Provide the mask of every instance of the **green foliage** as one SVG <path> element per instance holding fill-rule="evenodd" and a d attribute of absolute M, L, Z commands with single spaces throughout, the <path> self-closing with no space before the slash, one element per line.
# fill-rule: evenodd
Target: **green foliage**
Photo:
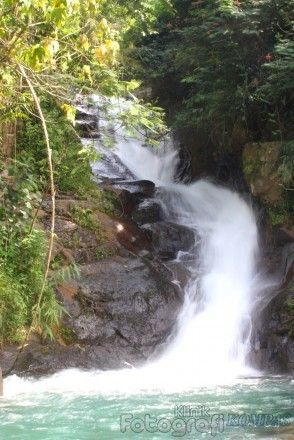
<path fill-rule="evenodd" d="M 57 254 L 51 261 L 50 265 L 50 269 L 52 270 L 56 270 L 61 269 L 64 263 L 64 259 L 61 254 Z"/>
<path fill-rule="evenodd" d="M 10 276 L 0 268 L 0 342 L 7 340 L 13 342 L 18 342 L 22 339 L 24 327 L 27 321 L 28 310 L 22 288 L 12 275 Z"/>
<path fill-rule="evenodd" d="M 100 248 L 97 248 L 95 253 L 96 255 L 97 260 L 103 260 L 108 258 L 112 256 L 113 254 L 113 252 L 109 249 L 107 249 L 99 247 Z"/>
<path fill-rule="evenodd" d="M 44 274 L 44 266 L 47 249 L 47 242 L 45 232 L 34 229 L 25 236 L 24 231 L 20 230 L 9 237 L 9 244 L 7 247 L 7 237 L 1 233 L 1 249 L 6 249 L 6 252 L 2 253 L 0 259 L 0 342 L 7 341 L 16 342 L 20 342 L 25 335 L 25 327 L 31 324 L 36 301 L 43 284 Z M 53 337 L 53 330 L 60 318 L 61 314 L 61 308 L 57 302 L 53 287 L 50 282 L 47 281 L 43 295 L 40 309 L 35 324 L 37 330 L 45 334 L 46 336 Z M 1 225 L 1 232 L 6 229 L 2 218 Z"/>
<path fill-rule="evenodd" d="M 243 164 L 243 168 L 244 176 L 246 177 L 247 181 L 250 181 L 252 178 L 257 176 L 260 172 L 262 164 L 261 161 L 255 157 L 250 160 L 247 157 L 247 159 Z"/>
<path fill-rule="evenodd" d="M 55 285 L 61 282 L 64 282 L 76 279 L 80 277 L 80 270 L 77 264 L 74 262 L 66 266 L 61 265 L 59 260 L 61 259 L 57 258 L 57 265 L 56 269 L 57 269 L 52 276 L 52 279 Z M 55 258 L 53 261 L 54 262 Z"/>
<path fill-rule="evenodd" d="M 78 205 L 73 205 L 70 211 L 72 219 L 78 224 L 82 227 L 90 230 L 95 231 L 97 238 L 100 239 L 102 238 L 102 234 L 101 225 L 100 223 L 95 217 L 93 210 L 88 208 L 84 208 Z"/>
<path fill-rule="evenodd" d="M 0 43 L 1 59 L 0 82 L 0 109 L 7 110 L 9 101 L 14 109 L 23 108 L 21 104 L 30 101 L 26 91 L 24 94 L 20 85 L 19 64 L 23 65 L 34 78 L 34 84 L 44 91 L 52 93 L 57 97 L 62 97 L 65 101 L 73 94 L 68 85 L 87 87 L 97 86 L 101 92 L 105 83 L 107 89 L 116 89 L 117 79 L 115 67 L 120 46 L 116 40 L 117 31 L 111 28 L 103 13 L 103 1 L 83 0 L 64 1 L 48 0 L 32 0 L 21 2 L 17 0 L 5 0 L 0 3 Z M 19 99 L 13 99 L 17 93 Z"/>
<path fill-rule="evenodd" d="M 130 51 L 129 55 L 133 62 L 134 69 L 147 85 L 151 85 L 169 112 L 169 119 L 175 129 L 187 133 L 191 127 L 198 136 L 194 143 L 198 151 L 204 151 L 208 147 L 218 155 L 224 151 L 240 150 L 246 142 L 257 142 L 279 141 L 284 145 L 278 170 L 282 181 L 283 189 L 280 204 L 267 207 L 273 225 L 287 224 L 291 216 L 293 201 L 293 116 L 293 85 L 294 63 L 293 28 L 293 1 L 283 0 L 203 0 L 196 2 L 192 0 L 172 0 L 168 14 L 161 13 L 157 20 L 157 34 L 153 32 L 137 41 L 137 46 Z M 259 174 L 260 163 L 246 163 L 244 170 L 245 174 Z"/>
<path fill-rule="evenodd" d="M 46 118 L 53 159 L 55 166 L 55 183 L 59 190 L 65 192 L 72 192 L 78 195 L 83 196 L 90 194 L 94 191 L 96 186 L 92 180 L 92 174 L 89 162 L 97 159 L 97 155 L 91 146 L 83 146 L 74 128 L 65 117 L 63 113 L 52 100 L 47 99 L 42 101 L 43 112 Z M 44 188 L 48 179 L 47 161 L 45 153 L 45 144 L 43 136 L 42 128 L 37 118 L 30 118 L 24 122 L 22 131 L 18 139 L 17 149 L 20 153 L 22 158 L 25 158 L 30 161 L 30 170 L 38 179 L 39 184 Z"/>
<path fill-rule="evenodd" d="M 272 225 L 275 226 L 281 225 L 286 223 L 288 218 L 287 213 L 287 211 L 280 206 L 269 206 L 268 209 L 268 211 L 270 219 Z"/>
<path fill-rule="evenodd" d="M 283 183 L 286 187 L 293 186 L 294 172 L 294 140 L 291 140 L 283 145 L 282 150 L 281 157 L 280 161 L 281 163 L 278 169 L 278 171 L 282 179 Z"/>
<path fill-rule="evenodd" d="M 17 161 L 8 168 L 10 176 L 0 179 L 0 191 L 2 195 L 0 203 L 0 323 L 0 342 L 7 340 L 14 342 L 20 341 L 24 336 L 24 329 L 32 323 L 33 311 L 39 294 L 42 288 L 44 278 L 45 260 L 47 253 L 47 238 L 45 232 L 33 227 L 33 219 L 41 198 L 38 189 L 40 184 L 33 172 L 34 164 L 33 156 L 26 156 L 22 162 Z M 51 282 L 49 280 L 45 286 L 40 309 L 35 324 L 37 330 L 51 337 L 53 336 L 53 329 L 61 316 L 61 309 L 57 302 Z"/>
<path fill-rule="evenodd" d="M 62 341 L 69 345 L 70 344 L 74 343 L 77 339 L 77 336 L 73 329 L 70 328 L 65 326 L 61 326 L 59 329 L 59 335 L 62 339 Z"/>
<path fill-rule="evenodd" d="M 121 58 L 120 45 L 128 46 L 139 36 L 145 35 L 155 27 L 156 15 L 170 8 L 168 0 L 128 0 L 124 1 L 110 0 L 29 0 L 21 2 L 17 0 L 5 0 L 0 3 L 0 48 L 1 56 L 0 79 L 0 120 L 16 118 L 31 111 L 32 99 L 22 82 L 19 65 L 23 66 L 39 94 L 44 93 L 60 100 L 67 115 L 73 121 L 74 113 L 70 107 L 71 101 L 77 91 L 85 93 L 94 91 L 108 95 L 118 95 L 128 92 L 133 87 L 132 82 L 126 81 L 125 73 L 120 64 Z"/>
<path fill-rule="evenodd" d="M 117 196 L 113 191 L 105 189 L 103 189 L 96 198 L 99 209 L 101 211 L 108 215 L 112 215 L 119 214 L 120 210 L 121 210 L 121 204 L 118 197 Z"/>
<path fill-rule="evenodd" d="M 292 140 L 283 144 L 281 151 L 280 164 L 278 168 L 278 172 L 281 178 L 282 186 L 283 187 L 281 205 L 280 209 L 279 224 L 289 224 L 290 227 L 293 222 L 294 198 L 294 186 L 293 188 L 294 180 L 294 141 Z"/>
<path fill-rule="evenodd" d="M 175 127 L 194 127 L 218 149 L 230 148 L 233 142 L 233 132 L 236 125 L 242 125 L 248 140 L 281 140 L 294 138 L 291 123 L 293 116 L 293 93 L 294 53 L 292 37 L 293 15 L 293 3 L 286 0 L 269 1 L 239 0 L 204 0 L 200 2 L 172 0 L 174 16 L 158 20 L 158 34 L 151 34 L 142 41 L 132 53 L 141 67 L 141 77 L 148 82 L 153 77 L 153 84 L 163 87 L 162 95 L 170 100 L 169 105 L 176 106 L 177 111 L 172 113 Z"/>
<path fill-rule="evenodd" d="M 102 8 L 103 13 L 107 18 L 108 16 L 111 23 L 115 23 L 121 30 L 120 35 L 117 35 L 124 49 L 129 46 L 133 46 L 136 41 L 145 36 L 156 31 L 158 17 L 167 18 L 172 14 L 173 8 L 170 0 L 113 0 L 115 1 L 104 0 Z"/>
<path fill-rule="evenodd" d="M 157 107 L 150 103 L 145 104 L 134 96 L 129 106 L 120 113 L 119 117 L 123 125 L 126 129 L 126 133 L 130 136 L 135 137 L 144 135 L 146 144 L 153 146 L 158 146 L 163 136 L 167 133 L 167 129 L 165 123 L 163 122 L 165 117 L 163 109 L 159 107 Z"/>
<path fill-rule="evenodd" d="M 21 120 L 21 131 L 17 133 L 16 156 L 9 167 L 9 177 L 0 180 L 0 191 L 2 198 L 0 205 L 0 341 L 20 341 L 24 335 L 24 329 L 32 323 L 32 316 L 36 312 L 35 329 L 52 337 L 61 312 L 52 288 L 57 278 L 47 281 L 44 292 L 42 288 L 48 243 L 45 233 L 35 228 L 35 215 L 43 195 L 48 192 L 48 160 L 40 120 L 34 113 L 34 102 L 25 81 L 28 78 L 40 100 L 46 121 L 53 158 L 54 178 L 57 190 L 97 200 L 105 212 L 113 213 L 116 208 L 114 199 L 99 190 L 93 181 L 89 162 L 97 158 L 91 146 L 82 146 L 74 130 L 75 112 L 72 103 L 77 92 L 85 94 L 94 91 L 110 95 L 129 95 L 140 84 L 136 81 L 127 81 L 120 63 L 120 45 L 128 46 L 135 37 L 150 32 L 155 22 L 156 11 L 162 11 L 169 0 L 112 1 L 100 0 L 5 0 L 0 3 L 0 125 Z M 150 133 L 150 143 L 155 144 L 164 129 L 163 115 L 160 109 L 147 105 L 134 98 L 133 107 L 121 115 L 122 122 L 130 128 Z M 90 210 L 75 208 L 71 214 L 81 226 L 94 230 L 98 239 L 102 239 L 101 225 Z M 56 259 L 51 263 L 51 269 L 59 269 L 62 262 Z M 40 310 L 35 309 L 41 290 L 42 298 Z M 0 168 L 6 172 L 7 162 Z"/>

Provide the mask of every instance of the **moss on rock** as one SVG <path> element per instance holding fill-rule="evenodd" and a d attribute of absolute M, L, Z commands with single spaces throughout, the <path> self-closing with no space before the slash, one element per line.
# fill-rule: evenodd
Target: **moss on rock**
<path fill-rule="evenodd" d="M 281 163 L 283 159 L 283 146 L 281 142 L 265 142 L 261 143 L 250 143 L 245 145 L 243 152 L 243 169 L 245 178 L 251 190 L 252 195 L 259 198 L 265 208 L 271 223 L 273 226 L 282 225 L 289 225 L 291 222 L 291 207 L 292 203 L 289 199 L 289 191 L 283 186 L 283 177 L 279 171 Z"/>

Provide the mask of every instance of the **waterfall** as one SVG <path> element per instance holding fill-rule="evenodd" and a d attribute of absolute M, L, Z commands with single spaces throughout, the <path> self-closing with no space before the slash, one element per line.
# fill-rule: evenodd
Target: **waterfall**
<path fill-rule="evenodd" d="M 159 150 L 141 145 L 138 140 L 126 138 L 122 130 L 118 130 L 116 137 L 117 144 L 115 153 L 136 178 L 153 180 L 159 188 L 156 197 L 164 207 L 165 214 L 179 224 L 187 226 L 195 231 L 195 246 L 191 245 L 189 263 L 185 263 L 190 275 L 188 284 L 185 288 L 185 299 L 183 308 L 178 320 L 177 333 L 165 351 L 161 358 L 144 368 L 144 383 L 154 381 L 154 376 L 150 372 L 155 374 L 159 383 L 168 386 L 175 382 L 189 387 L 202 381 L 221 380 L 249 374 L 251 370 L 246 365 L 246 357 L 248 353 L 251 329 L 251 314 L 256 295 L 261 286 L 256 269 L 256 260 L 258 253 L 258 234 L 255 216 L 251 206 L 236 192 L 204 180 L 189 184 L 175 183 L 174 178 L 178 164 L 177 152 L 170 141 Z M 180 251 L 178 259 L 184 257 Z"/>
<path fill-rule="evenodd" d="M 185 265 L 189 275 L 189 280 L 185 288 L 185 298 L 182 310 L 179 316 L 175 333 L 171 337 L 162 354 L 156 359 L 139 368 L 129 367 L 122 370 L 102 372 L 98 371 L 84 372 L 77 370 L 64 371 L 38 381 L 38 391 L 70 391 L 74 381 L 75 393 L 124 393 L 157 390 L 168 392 L 187 390 L 205 384 L 230 382 L 243 375 L 247 376 L 255 372 L 246 365 L 246 358 L 249 351 L 252 309 L 258 293 L 262 286 L 256 270 L 256 260 L 258 253 L 258 234 L 255 216 L 250 204 L 234 191 L 217 185 L 207 180 L 200 180 L 191 184 L 175 183 L 174 178 L 179 161 L 177 151 L 169 140 L 159 149 L 143 146 L 141 142 L 125 135 L 122 128 L 115 130 L 116 145 L 112 152 L 100 145 L 100 149 L 107 157 L 108 162 L 120 161 L 119 172 L 122 165 L 128 169 L 135 178 L 153 180 L 158 188 L 155 197 L 162 205 L 166 214 L 176 223 L 187 226 L 194 231 L 195 239 L 188 254 L 180 252 L 177 258 Z M 8 378 L 7 385 L 9 391 L 9 380 L 14 381 L 11 388 L 20 390 L 35 386 L 34 382 Z M 103 161 L 93 165 L 95 172 L 106 173 Z"/>
<path fill-rule="evenodd" d="M 204 379 L 211 380 L 215 378 L 234 377 L 241 374 L 246 374 L 246 355 L 248 354 L 251 325 L 251 311 L 258 285 L 255 266 L 258 249 L 258 236 L 254 214 L 249 205 L 236 193 L 203 180 L 190 185 L 174 184 L 168 185 L 165 190 L 173 193 L 170 202 L 173 209 L 178 211 L 178 222 L 193 227 L 198 245 L 193 248 L 199 266 L 189 268 L 190 279 L 185 289 L 185 302 L 178 321 L 178 333 L 161 360 L 164 364 L 172 366 L 175 374 L 181 377 L 187 385 Z"/>

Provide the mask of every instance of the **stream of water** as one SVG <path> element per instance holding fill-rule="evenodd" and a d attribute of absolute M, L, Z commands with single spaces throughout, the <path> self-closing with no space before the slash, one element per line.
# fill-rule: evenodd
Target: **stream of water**
<path fill-rule="evenodd" d="M 252 206 L 237 193 L 204 180 L 188 184 L 176 183 L 174 179 L 178 163 L 177 151 L 168 144 L 157 150 L 142 146 L 137 139 L 126 137 L 122 129 L 116 129 L 116 148 L 110 151 L 97 144 L 105 155 L 103 160 L 94 165 L 95 172 L 106 177 L 120 177 L 121 169 L 126 167 L 135 178 L 152 180 L 157 186 L 156 199 L 163 207 L 167 217 L 176 223 L 187 226 L 194 231 L 194 240 L 188 253 L 179 252 L 177 259 L 185 266 L 190 278 L 185 289 L 185 301 L 177 322 L 177 330 L 161 356 L 142 367 L 107 372 L 95 371 L 66 370 L 42 379 L 27 379 L 11 376 L 5 380 L 5 396 L 0 403 L 0 439 L 51 439 L 70 440 L 138 438 L 155 439 L 183 437 L 197 439 L 216 437 L 222 439 L 262 438 L 267 439 L 294 438 L 293 417 L 293 380 L 289 377 L 267 377 L 251 368 L 247 361 L 252 323 L 252 312 L 266 281 L 258 273 L 259 248 L 256 221 Z"/>

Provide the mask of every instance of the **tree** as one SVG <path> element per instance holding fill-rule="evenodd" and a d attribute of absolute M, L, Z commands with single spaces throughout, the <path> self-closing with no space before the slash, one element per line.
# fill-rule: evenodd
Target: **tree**
<path fill-rule="evenodd" d="M 286 140 L 292 138 L 291 121 L 293 114 L 293 85 L 291 81 L 293 73 L 293 3 L 286 0 L 221 0 L 181 1 L 173 0 L 173 14 L 166 18 L 158 20 L 158 34 L 151 34 L 142 40 L 133 53 L 142 66 L 141 76 L 147 81 L 161 82 L 171 86 L 167 94 L 173 97 L 175 89 L 179 91 L 176 97 L 177 113 L 172 122 L 178 127 L 193 127 L 210 140 L 216 150 L 234 147 L 233 134 L 237 126 L 241 128 L 247 140 L 278 139 Z"/>

